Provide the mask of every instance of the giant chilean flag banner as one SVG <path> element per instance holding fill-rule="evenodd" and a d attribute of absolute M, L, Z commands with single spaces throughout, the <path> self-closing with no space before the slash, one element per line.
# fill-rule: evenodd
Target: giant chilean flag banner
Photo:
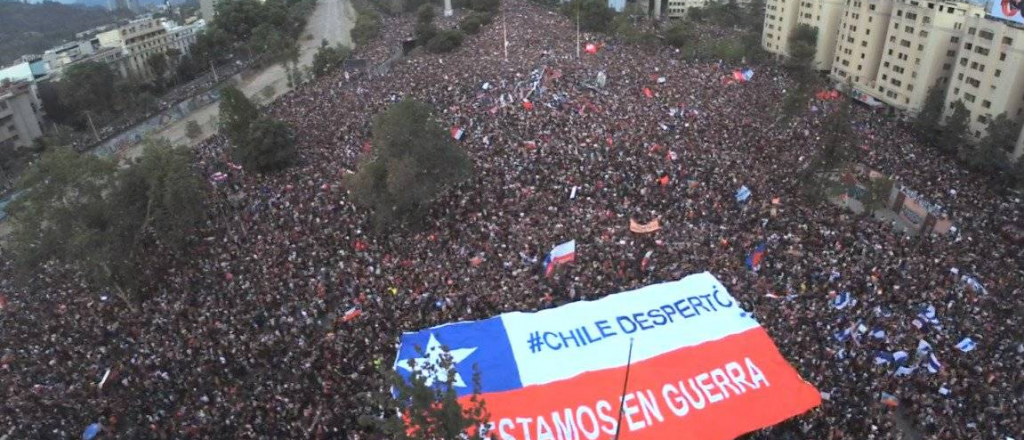
<path fill-rule="evenodd" d="M 402 335 L 395 368 L 407 378 L 415 366 L 437 362 L 442 346 L 450 352 L 456 371 L 454 385 L 464 400 L 471 396 L 474 364 L 479 367 L 481 392 L 491 414 L 492 430 L 501 440 L 604 440 L 615 434 L 622 401 L 621 440 L 699 439 L 704 440 L 728 439 L 778 423 L 820 405 L 820 392 L 803 380 L 781 355 L 763 328 L 745 311 L 714 276 L 705 272 L 676 281 L 653 285 L 591 301 L 583 301 L 534 313 L 508 313 L 480 321 L 452 323 Z M 632 361 L 625 395 L 623 388 L 631 339 L 633 343 Z M 428 377 L 428 383 L 445 380 L 445 373 L 438 377 Z"/>

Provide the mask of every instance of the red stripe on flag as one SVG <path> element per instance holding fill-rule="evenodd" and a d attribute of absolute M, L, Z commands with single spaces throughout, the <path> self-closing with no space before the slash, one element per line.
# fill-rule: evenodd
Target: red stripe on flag
<path fill-rule="evenodd" d="M 622 437 L 632 440 L 658 440 L 682 438 L 709 440 L 729 440 L 745 433 L 776 424 L 820 405 L 821 396 L 813 386 L 805 382 L 780 354 L 763 328 L 755 328 L 719 340 L 681 349 L 633 364 L 624 406 Z M 483 395 L 499 438 L 510 440 L 549 438 L 557 440 L 587 440 L 606 439 L 615 432 L 625 371 L 623 367 L 585 373 L 571 379 L 509 391 Z M 625 357 L 626 353 L 607 353 L 607 355 Z"/>

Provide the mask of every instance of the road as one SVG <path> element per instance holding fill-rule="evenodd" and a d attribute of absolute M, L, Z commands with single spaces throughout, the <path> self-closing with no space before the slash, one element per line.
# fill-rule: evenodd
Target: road
<path fill-rule="evenodd" d="M 308 21 L 306 29 L 300 40 L 300 66 L 304 67 L 311 66 L 313 58 L 322 41 L 325 40 L 332 45 L 340 44 L 352 47 L 350 32 L 355 23 L 356 13 L 349 0 L 318 0 L 317 6 Z M 186 146 L 202 140 L 216 133 L 218 110 L 217 103 L 196 110 L 188 117 L 168 126 L 153 134 L 154 137 L 162 137 L 179 146 Z M 258 102 L 266 103 L 292 90 L 287 84 L 286 71 L 282 65 L 275 64 L 251 76 L 236 76 L 239 87 L 246 95 Z M 203 135 L 194 141 L 185 137 L 185 128 L 189 121 L 197 121 L 202 129 Z M 141 153 L 141 148 L 137 146 L 128 150 L 127 157 L 134 157 Z"/>

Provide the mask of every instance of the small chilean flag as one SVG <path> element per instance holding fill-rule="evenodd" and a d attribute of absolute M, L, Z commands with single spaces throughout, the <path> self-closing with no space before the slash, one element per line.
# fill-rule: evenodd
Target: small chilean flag
<path fill-rule="evenodd" d="M 359 317 L 362 313 L 361 309 L 357 307 L 353 307 L 346 311 L 342 318 L 342 321 L 347 322 L 351 321 Z"/>
<path fill-rule="evenodd" d="M 646 271 L 649 265 L 653 252 L 652 250 L 648 250 L 643 257 L 641 261 L 641 271 Z"/>
<path fill-rule="evenodd" d="M 754 271 L 758 271 L 762 262 L 766 249 L 765 243 L 759 243 L 754 249 L 752 253 L 748 255 L 746 262 L 748 268 Z"/>
<path fill-rule="evenodd" d="M 574 261 L 575 257 L 575 240 L 572 240 L 558 245 L 553 248 L 545 260 L 545 276 L 550 276 L 558 265 L 568 263 Z"/>
<path fill-rule="evenodd" d="M 454 127 L 452 128 L 451 129 L 451 133 L 452 137 L 456 140 L 461 140 L 464 134 L 464 130 L 460 127 Z"/>

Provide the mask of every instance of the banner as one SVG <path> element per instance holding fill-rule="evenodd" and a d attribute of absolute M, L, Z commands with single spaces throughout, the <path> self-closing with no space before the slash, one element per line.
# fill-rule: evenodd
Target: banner
<path fill-rule="evenodd" d="M 582 301 L 534 313 L 508 313 L 480 321 L 452 323 L 402 335 L 394 368 L 407 379 L 415 368 L 439 358 L 438 347 L 446 346 L 455 364 L 454 387 L 465 403 L 472 395 L 474 366 L 479 367 L 481 393 L 491 414 L 492 431 L 502 440 L 550 439 L 555 440 L 596 440 L 615 435 L 621 403 L 622 416 L 621 437 L 636 440 L 661 440 L 685 437 L 706 440 L 731 440 L 745 433 L 770 426 L 820 405 L 821 393 L 800 377 L 781 355 L 764 329 L 745 311 L 714 276 L 705 272 L 676 281 L 654 285 L 592 301 Z M 632 361 L 624 395 L 623 388 L 631 342 Z M 443 381 L 447 374 L 441 371 L 431 379 Z"/>
<path fill-rule="evenodd" d="M 644 233 L 642 234 L 651 233 L 657 231 L 661 229 L 659 219 L 655 219 L 645 224 L 641 224 L 630 218 L 630 231 L 637 233 Z"/>
<path fill-rule="evenodd" d="M 989 14 L 996 18 L 1013 21 L 1014 22 L 1024 24 L 1024 17 L 1021 12 L 1024 7 L 1024 1 L 1020 0 L 992 0 L 990 4 Z"/>

